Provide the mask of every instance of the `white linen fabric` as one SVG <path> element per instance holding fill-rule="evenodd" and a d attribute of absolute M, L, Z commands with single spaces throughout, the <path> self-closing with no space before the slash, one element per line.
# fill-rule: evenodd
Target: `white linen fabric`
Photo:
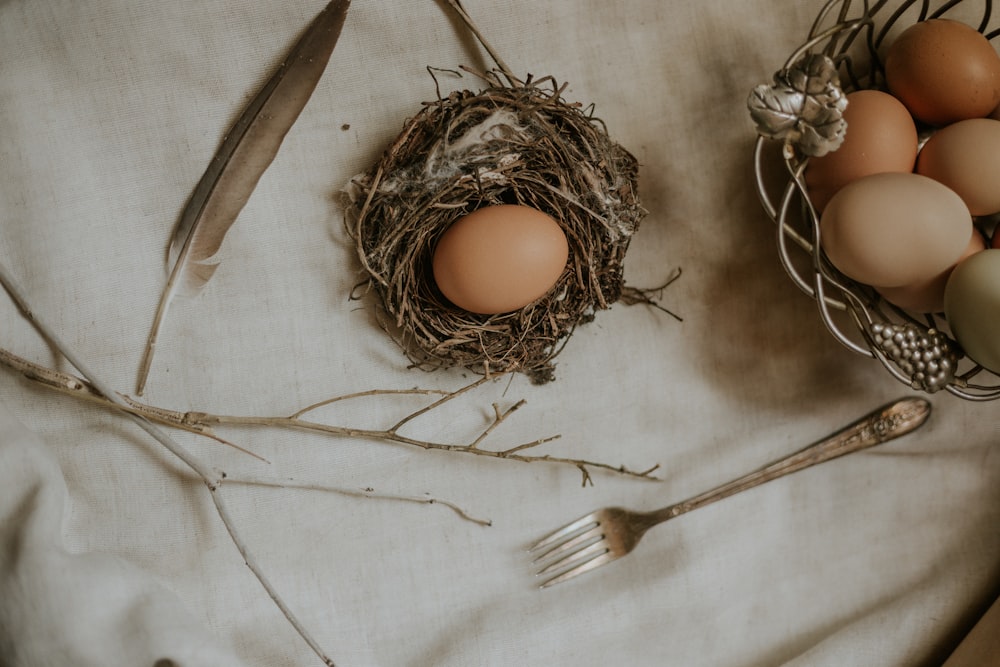
<path fill-rule="evenodd" d="M 150 574 L 109 553 L 70 553 L 61 542 L 68 494 L 60 469 L 49 448 L 5 411 L 0 449 L 0 467 L 3 471 L 3 510 L 0 538 L 3 549 L 0 616 L 0 649 L 5 665 L 32 667 L 71 665 L 192 665 L 235 666 L 244 664 L 230 652 L 224 651 L 196 618 L 187 612 L 172 593 L 155 584 Z"/>
<path fill-rule="evenodd" d="M 568 82 L 564 97 L 589 105 L 640 163 L 640 194 L 649 213 L 629 250 L 625 279 L 635 287 L 656 286 L 679 267 L 684 273 L 660 298 L 683 322 L 650 307 L 616 305 L 576 331 L 557 360 L 556 381 L 536 387 L 521 376 L 499 378 L 406 425 L 407 436 L 435 442 L 468 443 L 501 410 L 526 400 L 481 446 L 499 449 L 559 433 L 537 452 L 659 470 L 655 483 L 594 470 L 591 486 L 572 465 L 512 461 L 269 426 L 219 426 L 219 434 L 268 462 L 186 431 L 173 432 L 177 441 L 232 480 L 265 479 L 285 485 L 226 483 L 222 487 L 244 540 L 288 605 L 338 666 L 599 665 L 741 667 L 926 666 L 942 664 L 1000 592 L 1000 406 L 935 395 L 929 424 L 903 439 L 805 471 L 678 519 L 649 534 L 633 555 L 572 582 L 539 592 L 525 546 L 573 517 L 608 504 L 650 509 L 690 496 L 788 453 L 909 390 L 829 337 L 811 303 L 784 275 L 753 187 L 747 93 L 772 75 L 807 32 L 821 2 L 779 1 L 468 0 L 463 4 L 513 71 Z M 35 311 L 111 387 L 130 393 L 164 277 L 164 250 L 179 213 L 231 122 L 323 3 L 311 1 L 0 0 L 0 259 L 21 282 Z M 481 70 L 492 65 L 444 1 L 354 1 L 329 69 L 223 246 L 220 269 L 200 297 L 174 303 L 159 343 L 144 401 L 163 408 L 249 416 L 285 415 L 330 397 L 374 389 L 458 389 L 476 378 L 469 371 L 415 371 L 373 317 L 371 302 L 350 300 L 360 269 L 343 226 L 339 194 L 350 178 L 370 165 L 423 103 L 450 89 L 482 86 L 462 65 Z M 182 463 L 125 418 L 3 370 L 0 381 L 0 665 L 269 665 L 320 665 L 246 567 L 214 510 L 206 488 Z M 390 395 L 337 402 L 310 416 L 325 423 L 384 430 L 434 397 Z M 35 362 L 73 372 L 4 295 L 0 295 L 0 347 Z M 371 494 L 440 498 L 492 522 L 488 527 L 462 518 L 446 506 L 379 498 Z"/>

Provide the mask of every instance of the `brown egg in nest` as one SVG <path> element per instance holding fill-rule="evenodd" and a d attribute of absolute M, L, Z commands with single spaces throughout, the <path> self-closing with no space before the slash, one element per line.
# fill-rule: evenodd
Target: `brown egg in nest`
<path fill-rule="evenodd" d="M 611 139 L 603 123 L 578 104 L 566 102 L 553 78 L 519 81 L 484 74 L 487 87 L 477 92 L 461 90 L 425 104 L 371 168 L 350 181 L 345 219 L 364 272 L 364 281 L 378 296 L 385 315 L 383 322 L 417 368 L 465 367 L 483 373 L 523 372 L 538 384 L 554 379 L 553 361 L 576 327 L 623 297 L 641 301 L 643 292 L 623 286 L 624 257 L 630 241 L 646 213 L 637 193 L 638 164 L 634 156 Z M 533 208 L 557 221 L 569 244 L 566 265 L 548 293 L 513 312 L 479 315 L 455 306 L 439 291 L 432 274 L 432 256 L 441 237 L 456 221 L 486 206 L 513 205 Z"/>

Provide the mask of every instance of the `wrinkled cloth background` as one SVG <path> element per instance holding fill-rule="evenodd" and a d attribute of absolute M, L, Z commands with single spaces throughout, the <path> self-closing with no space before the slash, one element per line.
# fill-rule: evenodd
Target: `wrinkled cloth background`
<path fill-rule="evenodd" d="M 812 302 L 791 284 L 777 262 L 772 230 L 753 189 L 747 93 L 770 76 L 803 39 L 821 2 L 466 0 L 466 8 L 514 72 L 568 81 L 565 98 L 589 105 L 641 164 L 641 192 L 648 214 L 629 251 L 626 280 L 639 288 L 658 285 L 680 266 L 684 275 L 661 295 L 683 323 L 649 307 L 616 305 L 576 332 L 558 359 L 556 382 L 536 387 L 520 376 L 499 379 L 410 425 L 410 436 L 466 443 L 503 407 L 527 400 L 483 445 L 499 448 L 560 433 L 538 452 L 643 467 L 660 463 L 659 483 L 595 473 L 592 488 L 573 467 L 503 461 L 366 440 L 260 427 L 219 429 L 222 435 L 268 459 L 266 464 L 215 442 L 177 431 L 175 438 L 207 463 L 234 476 L 447 500 L 493 524 L 467 522 L 445 507 L 301 489 L 232 484 L 222 487 L 244 539 L 291 608 L 339 666 L 606 665 L 713 667 L 932 666 L 944 662 L 1000 592 L 1000 406 L 934 395 L 931 421 L 914 435 L 744 493 L 658 528 L 626 559 L 561 587 L 537 591 L 526 545 L 572 518 L 609 503 L 649 510 L 690 496 L 784 455 L 908 391 L 876 365 L 843 349 L 825 332 Z M 182 207 L 230 124 L 323 1 L 0 0 L 0 259 L 21 282 L 39 316 L 109 385 L 130 393 L 164 277 L 164 249 Z M 175 303 L 159 343 L 145 398 L 159 407 L 241 415 L 283 415 L 329 397 L 377 388 L 457 389 L 475 378 L 467 372 L 416 372 L 378 326 L 369 302 L 349 300 L 360 270 L 342 224 L 339 193 L 350 177 L 368 167 L 436 88 L 480 87 L 475 76 L 447 71 L 492 65 L 443 1 L 354 2 L 329 69 L 222 248 L 222 265 L 200 298 Z M 200 481 L 160 445 L 119 415 L 41 387 L 5 369 L 0 376 L 0 662 L 11 667 L 54 665 L 319 665 L 243 564 Z M 337 403 L 316 416 L 328 423 L 386 428 L 427 399 L 394 396 Z M 73 371 L 0 294 L 0 346 L 39 363 Z"/>

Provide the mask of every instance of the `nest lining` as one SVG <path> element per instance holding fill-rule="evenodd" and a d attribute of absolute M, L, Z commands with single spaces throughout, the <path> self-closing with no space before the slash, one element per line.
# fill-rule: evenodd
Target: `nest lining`
<path fill-rule="evenodd" d="M 462 89 L 425 105 L 374 165 L 348 184 L 347 229 L 355 243 L 368 286 L 377 293 L 386 316 L 383 323 L 418 368 L 464 367 L 483 373 L 523 372 L 538 384 L 554 379 L 553 360 L 578 325 L 592 320 L 596 311 L 608 308 L 623 295 L 624 254 L 645 213 L 637 195 L 637 159 L 610 138 L 604 125 L 576 104 L 567 103 L 551 78 L 506 84 L 490 76 L 487 88 L 477 92 Z M 431 260 L 438 238 L 453 222 L 479 208 L 499 204 L 518 204 L 538 209 L 557 221 L 567 237 L 570 258 L 550 293 L 517 311 L 496 315 L 477 315 L 455 307 L 440 294 L 431 275 Z"/>

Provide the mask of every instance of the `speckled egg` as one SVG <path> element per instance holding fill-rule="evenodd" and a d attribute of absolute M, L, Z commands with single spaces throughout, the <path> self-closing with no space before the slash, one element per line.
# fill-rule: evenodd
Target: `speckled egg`
<path fill-rule="evenodd" d="M 939 126 L 965 119 L 987 117 L 1000 103 L 1000 57 L 985 36 L 967 24 L 949 19 L 931 19 L 913 24 L 901 33 L 888 47 L 885 60 L 885 74 L 889 91 L 903 102 L 913 115 L 927 124 Z"/>

